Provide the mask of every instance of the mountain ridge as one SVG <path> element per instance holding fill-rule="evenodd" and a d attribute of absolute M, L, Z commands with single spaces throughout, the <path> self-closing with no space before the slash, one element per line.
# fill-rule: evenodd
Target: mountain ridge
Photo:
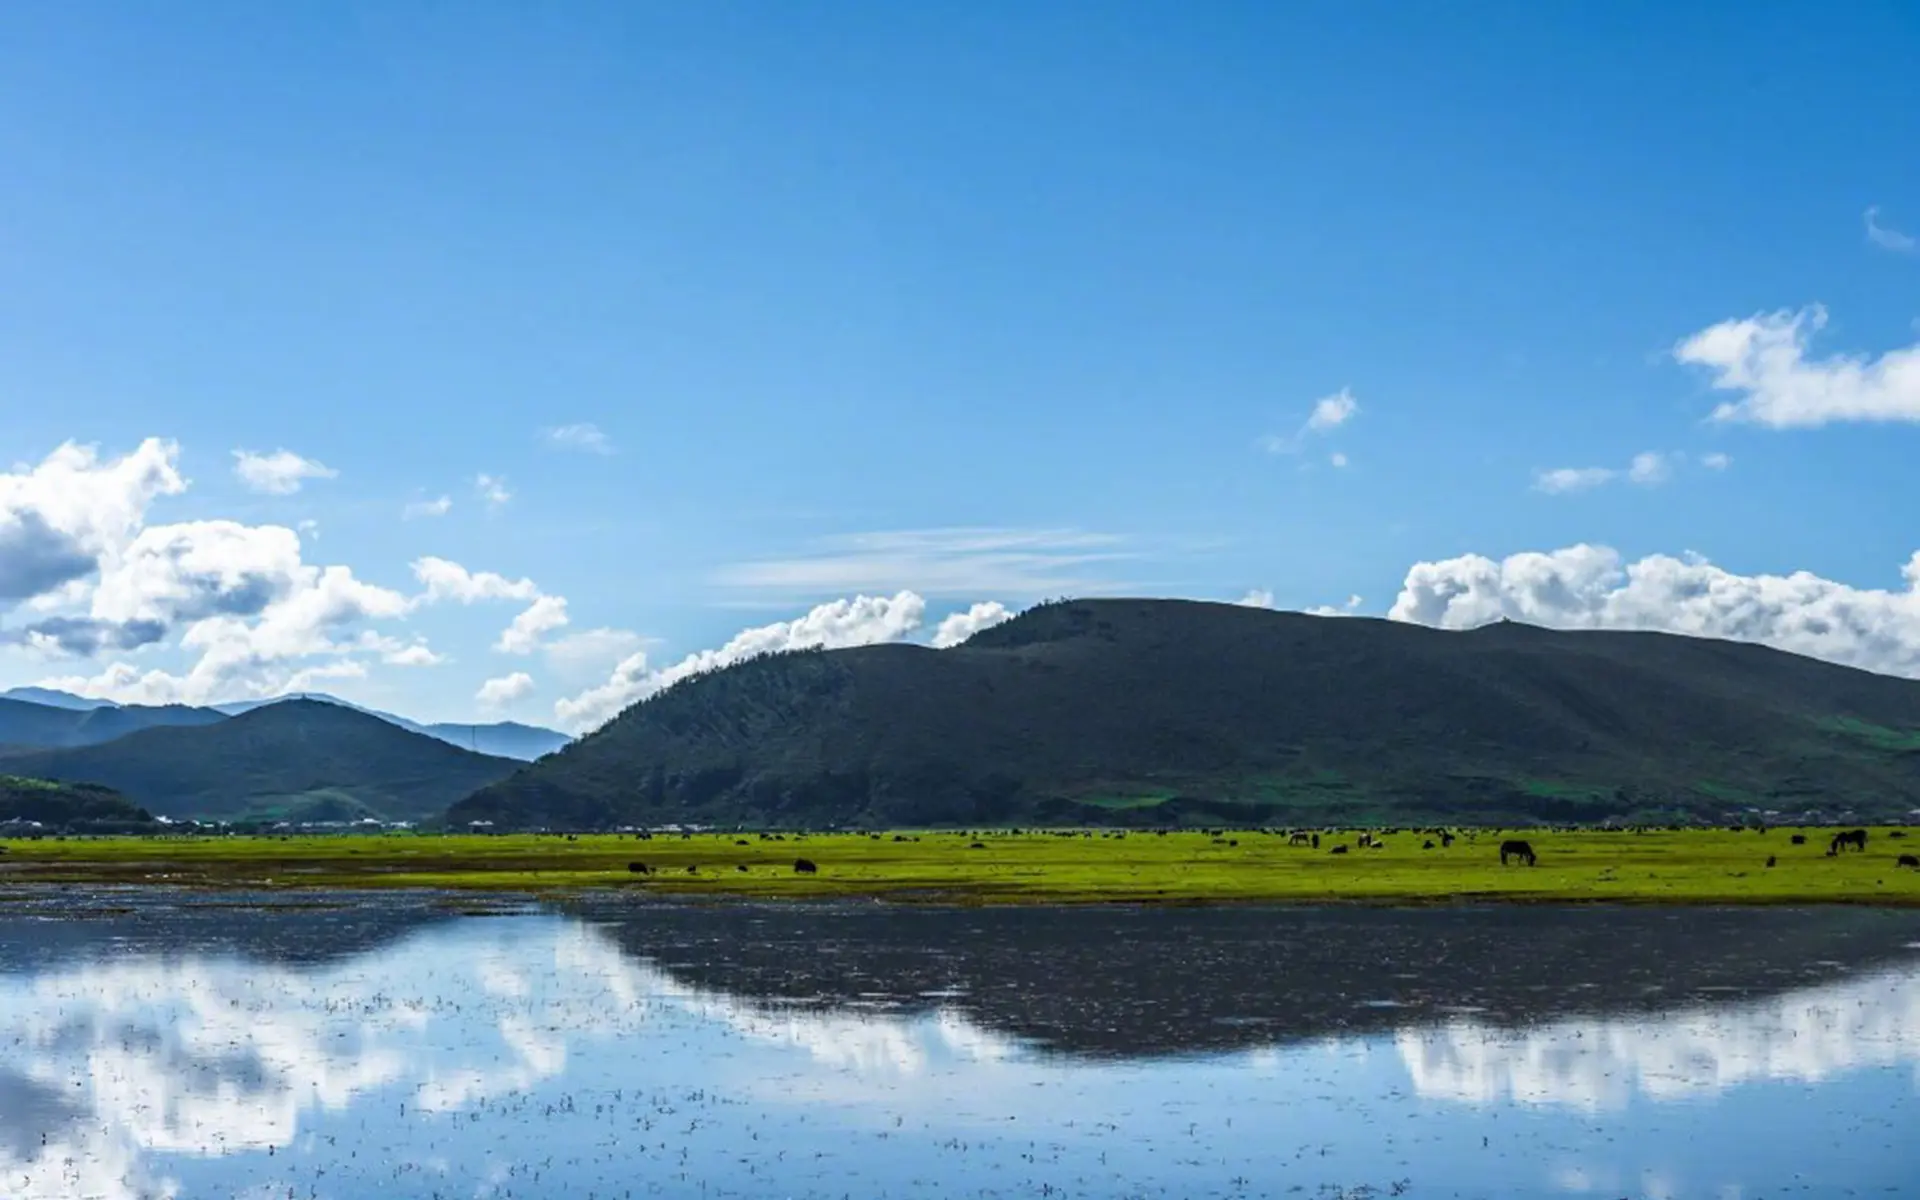
<path fill-rule="evenodd" d="M 1327 618 L 1191 600 L 1092 600 L 1047 603 L 946 650 L 895 644 L 764 657 L 684 681 L 633 707 L 575 744 L 454 805 L 449 820 L 582 827 L 622 823 L 888 824 L 1303 822 L 1350 820 L 1584 821 L 1659 814 L 1723 818 L 1750 809 L 1903 812 L 1920 801 L 1920 685 L 1748 644 L 1646 632 L 1558 631 L 1510 622 L 1459 632 L 1368 618 Z"/>

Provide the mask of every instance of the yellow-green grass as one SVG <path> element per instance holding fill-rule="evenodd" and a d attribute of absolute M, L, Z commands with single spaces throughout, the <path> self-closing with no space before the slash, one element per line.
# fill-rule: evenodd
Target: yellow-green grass
<path fill-rule="evenodd" d="M 549 836 L 379 835 L 201 838 L 78 838 L 11 842 L 0 860 L 0 888 L 13 884 L 364 889 L 409 888 L 544 892 L 620 888 L 664 895 L 721 895 L 763 898 L 861 896 L 968 903 L 1192 902 L 1432 902 L 1487 900 L 1688 903 L 1824 903 L 1920 904 L 1920 871 L 1895 866 L 1898 853 L 1920 853 L 1920 834 L 1901 840 L 1874 828 L 1865 852 L 1824 853 L 1832 831 L 1805 830 L 1806 845 L 1790 845 L 1793 829 L 1761 833 L 1718 830 L 1644 833 L 1531 831 L 1463 834 L 1448 848 L 1423 849 L 1425 834 L 1388 834 L 1386 849 L 1360 849 L 1355 834 L 1322 834 L 1321 850 L 1290 845 L 1286 836 L 1255 832 L 1154 834 L 958 833 L 782 835 L 781 841 L 750 834 L 655 835 L 650 841 L 615 835 Z M 1525 837 L 1539 854 L 1538 866 L 1500 865 L 1498 847 L 1507 836 Z M 818 874 L 795 873 L 798 856 L 818 864 Z M 646 876 L 627 870 L 637 860 L 652 869 Z M 1342 842 L 1355 847 L 1343 856 L 1328 851 Z"/>

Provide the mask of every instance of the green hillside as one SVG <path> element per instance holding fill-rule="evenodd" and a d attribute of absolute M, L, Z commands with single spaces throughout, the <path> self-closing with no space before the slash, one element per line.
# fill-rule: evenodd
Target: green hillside
<path fill-rule="evenodd" d="M 1048 604 L 946 651 L 901 644 L 767 657 L 689 680 L 628 710 L 601 730 L 457 804 L 453 820 L 578 827 L 667 822 L 893 826 L 1007 823 L 1284 823 L 1431 820 L 1545 822 L 1678 816 L 1719 817 L 1752 809 L 1894 817 L 1920 805 L 1920 685 L 1745 644 L 1650 633 L 1560 632 L 1504 623 L 1461 634 L 1378 620 L 1320 618 L 1221 604 L 1152 600 L 1097 600 Z"/>
<path fill-rule="evenodd" d="M 30 822 L 55 830 L 78 832 L 136 832 L 158 828 L 152 816 L 113 790 L 92 785 L 69 785 L 48 780 L 0 774 L 0 825 Z"/>
<path fill-rule="evenodd" d="M 98 745 L 17 755 L 5 760 L 9 771 L 50 779 L 101 784 L 119 791 L 158 814 L 176 818 L 288 817 L 303 819 L 347 819 L 364 815 L 413 820 L 436 816 L 454 801 L 509 774 L 519 763 L 474 753 L 338 704 L 295 700 L 273 704 L 203 726 L 150 728 Z"/>

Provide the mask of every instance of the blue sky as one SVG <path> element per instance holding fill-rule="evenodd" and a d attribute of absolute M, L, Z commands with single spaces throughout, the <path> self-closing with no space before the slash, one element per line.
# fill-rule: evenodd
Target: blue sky
<path fill-rule="evenodd" d="M 1909 480 L 1920 424 L 1920 21 L 1907 6 L 1388 4 L 561 5 L 24 3 L 0 8 L 0 454 L 0 503 L 0 684 L 51 680 L 124 698 L 210 700 L 311 685 L 434 719 L 500 714 L 553 723 L 556 702 L 611 686 L 580 727 L 657 684 L 685 656 L 854 596 L 888 597 L 757 635 L 756 645 L 929 636 L 950 611 L 1112 591 L 1321 606 L 1456 626 L 1502 614 L 1568 625 L 1635 625 L 1760 640 L 1878 669 L 1920 675 L 1920 605 L 1901 569 L 1920 547 Z M 323 464 L 331 476 L 236 475 L 236 449 Z M 507 624 L 542 596 L 568 623 L 532 622 L 519 654 L 497 648 Z M 425 558 L 461 565 L 470 583 L 427 596 Z M 59 483 L 42 464 L 69 442 L 96 457 Z M 1317 402 L 1346 392 L 1345 420 L 1308 427 Z M 110 468 L 157 437 L 143 470 Z M 446 496 L 443 515 L 401 515 Z"/>

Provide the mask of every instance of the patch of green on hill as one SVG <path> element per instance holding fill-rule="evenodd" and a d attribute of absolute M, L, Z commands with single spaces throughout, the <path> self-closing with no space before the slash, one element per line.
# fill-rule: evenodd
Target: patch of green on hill
<path fill-rule="evenodd" d="M 115 791 L 99 786 L 66 784 L 44 779 L 0 774 L 0 824 L 31 823 L 59 832 L 132 832 L 159 828 L 153 817 Z"/>

